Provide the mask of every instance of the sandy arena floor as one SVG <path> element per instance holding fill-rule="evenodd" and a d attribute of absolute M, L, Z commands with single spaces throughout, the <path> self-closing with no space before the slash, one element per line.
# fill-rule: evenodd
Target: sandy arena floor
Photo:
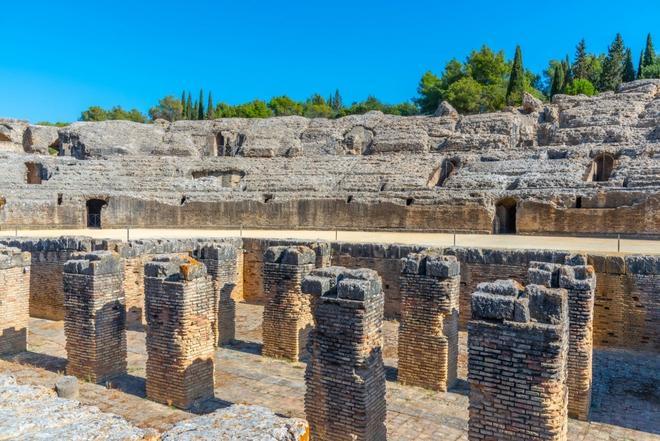
<path fill-rule="evenodd" d="M 660 440 L 660 355 L 614 350 L 595 350 L 594 391 L 591 423 L 569 420 L 569 441 Z M 304 417 L 304 364 L 270 360 L 259 355 L 261 348 L 261 305 L 237 304 L 237 343 L 216 351 L 216 399 L 199 406 L 194 412 L 203 413 L 233 403 L 256 404 L 264 405 L 281 414 Z M 396 441 L 415 440 L 467 440 L 468 399 L 467 394 L 465 333 L 461 333 L 461 351 L 459 371 L 462 380 L 450 393 L 436 393 L 396 384 L 396 345 L 398 322 L 386 320 L 384 353 L 387 370 L 388 439 Z M 141 427 L 151 427 L 162 430 L 179 420 L 189 418 L 191 414 L 145 400 L 145 334 L 141 331 L 128 331 L 129 373 L 108 387 L 81 383 L 81 402 L 96 405 L 105 411 L 121 415 Z M 14 373 L 20 383 L 39 384 L 51 387 L 66 365 L 64 344 L 63 323 L 37 319 L 30 319 L 30 351 L 11 358 L 0 359 L 0 371 Z"/>
<path fill-rule="evenodd" d="M 600 238 L 551 236 L 494 235 L 460 234 L 400 232 L 327 231 L 315 230 L 257 230 L 165 229 L 59 229 L 57 230 L 0 230 L 0 236 L 43 237 L 54 237 L 64 235 L 79 235 L 111 239 L 183 238 L 198 237 L 221 237 L 238 236 L 258 238 L 285 238 L 337 240 L 347 242 L 367 242 L 413 244 L 425 244 L 437 246 L 449 246 L 453 245 L 470 247 L 536 249 L 546 249 L 616 253 L 620 247 L 620 252 L 630 254 L 638 253 L 645 254 L 660 254 L 660 240 L 621 239 L 619 243 L 616 238 Z"/>

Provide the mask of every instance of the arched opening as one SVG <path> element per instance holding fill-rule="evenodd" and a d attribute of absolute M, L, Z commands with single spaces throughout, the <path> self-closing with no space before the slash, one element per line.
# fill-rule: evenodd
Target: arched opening
<path fill-rule="evenodd" d="M 87 221 L 87 228 L 102 228 L 102 210 L 105 205 L 107 205 L 107 201 L 100 199 L 91 199 L 86 201 Z"/>
<path fill-rule="evenodd" d="M 440 175 L 436 186 L 443 186 L 446 180 L 453 175 L 458 167 L 458 165 L 456 161 L 452 159 L 445 159 L 442 163 L 440 170 Z"/>
<path fill-rule="evenodd" d="M 43 176 L 43 168 L 42 164 L 38 163 L 29 162 L 25 163 L 26 169 L 26 182 L 29 184 L 41 184 Z"/>
<path fill-rule="evenodd" d="M 507 198 L 497 202 L 495 208 L 495 215 L 493 223 L 493 234 L 516 234 L 516 215 L 517 201 L 512 198 Z"/>
<path fill-rule="evenodd" d="M 614 158 L 612 155 L 605 153 L 601 153 L 594 158 L 592 163 L 591 174 L 591 181 L 596 182 L 605 182 L 609 179 L 614 167 Z"/>

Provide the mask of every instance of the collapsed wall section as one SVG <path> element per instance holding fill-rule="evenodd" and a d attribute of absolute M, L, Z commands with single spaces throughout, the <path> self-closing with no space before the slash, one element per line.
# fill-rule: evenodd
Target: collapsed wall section
<path fill-rule="evenodd" d="M 348 270 L 339 266 L 314 270 L 303 282 L 303 292 L 311 294 L 315 326 L 310 335 L 309 347 L 311 355 L 305 374 L 306 389 L 305 398 L 305 413 L 310 426 L 311 438 L 320 441 L 384 441 L 386 437 L 385 373 L 382 357 L 382 331 L 384 299 L 380 277 L 373 270 Z"/>
<path fill-rule="evenodd" d="M 403 269 L 400 282 L 402 299 L 401 304 L 401 315 L 398 338 L 398 379 L 400 383 L 444 392 L 456 382 L 458 357 L 458 333 L 460 266 L 455 256 L 444 256 L 437 252 L 428 251 L 420 254 L 411 254 L 402 260 Z"/>
<path fill-rule="evenodd" d="M 301 285 L 304 278 L 315 266 L 316 255 L 312 249 L 302 246 L 294 247 L 279 246 L 268 248 L 264 254 L 263 273 L 264 293 L 266 297 L 266 302 L 263 313 L 263 345 L 262 354 L 267 357 L 282 358 L 297 362 L 304 354 L 308 334 L 312 324 L 311 301 L 310 296 L 301 292 Z"/>
<path fill-rule="evenodd" d="M 27 350 L 28 338 L 29 308 L 29 287 L 31 258 L 29 253 L 22 252 L 17 248 L 0 246 L 0 355 L 14 354 Z"/>
<path fill-rule="evenodd" d="M 76 255 L 64 265 L 63 285 L 65 294 L 64 304 L 65 308 L 65 320 L 64 327 L 66 340 L 67 362 L 67 373 L 87 381 L 101 383 L 127 373 L 127 347 L 125 327 L 125 301 L 122 287 L 123 273 L 119 255 L 108 251 L 98 251 L 85 254 Z"/>
<path fill-rule="evenodd" d="M 146 346 L 147 350 L 146 383 L 147 398 L 157 402 L 185 409 L 191 407 L 196 401 L 212 398 L 214 394 L 214 348 L 215 336 L 213 328 L 214 319 L 214 287 L 204 265 L 191 258 L 187 258 L 180 255 L 159 255 L 145 265 L 145 305 L 147 317 Z"/>
<path fill-rule="evenodd" d="M 537 285 L 529 285 L 525 288 L 513 280 L 480 284 L 472 297 L 472 317 L 468 324 L 468 379 L 470 386 L 468 440 L 473 441 L 487 440 L 510 441 L 532 440 L 539 441 L 563 441 L 567 439 L 567 398 L 566 369 L 568 345 L 568 303 L 566 290 L 548 288 Z"/>

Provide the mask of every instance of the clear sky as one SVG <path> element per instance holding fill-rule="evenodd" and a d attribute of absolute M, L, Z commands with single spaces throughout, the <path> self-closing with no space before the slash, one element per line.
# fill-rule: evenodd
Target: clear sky
<path fill-rule="evenodd" d="M 338 88 L 348 104 L 372 94 L 387 102 L 398 102 L 415 97 L 418 80 L 427 69 L 439 72 L 451 57 L 463 59 L 469 51 L 485 43 L 512 56 L 516 44 L 521 44 L 526 67 L 540 73 L 549 59 L 572 55 L 579 38 L 586 37 L 588 49 L 603 53 L 618 31 L 633 51 L 636 63 L 647 33 L 652 32 L 660 49 L 660 0 L 614 1 L 505 1 L 339 0 L 231 1 L 117 0 L 107 1 L 5 0 L 0 5 L 0 115 L 32 120 L 73 121 L 90 105 L 136 107 L 144 112 L 165 94 L 180 95 L 183 88 L 197 94 L 200 87 L 213 92 L 215 99 L 235 104 L 257 98 L 267 99 L 283 93 L 300 100 L 316 92 L 326 96 Z"/>

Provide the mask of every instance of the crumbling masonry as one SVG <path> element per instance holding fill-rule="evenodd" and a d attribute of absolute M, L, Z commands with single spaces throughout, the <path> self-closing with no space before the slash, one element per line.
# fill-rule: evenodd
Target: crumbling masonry
<path fill-rule="evenodd" d="M 528 277 L 529 282 L 555 288 L 559 287 L 566 289 L 568 294 L 569 334 L 569 341 L 567 381 L 569 390 L 568 407 L 568 413 L 570 417 L 582 420 L 588 420 L 591 403 L 593 343 L 593 323 L 596 280 L 595 272 L 592 266 L 586 265 L 587 261 L 586 256 L 578 255 L 566 256 L 566 265 L 551 264 L 539 262 L 531 262 Z"/>
<path fill-rule="evenodd" d="M 223 243 L 214 243 L 200 246 L 193 251 L 193 255 L 206 266 L 208 274 L 212 278 L 214 290 L 214 320 L 213 324 L 214 340 L 218 346 L 230 343 L 235 337 L 235 326 L 236 304 L 234 297 L 234 292 L 237 285 L 237 273 L 238 249 L 231 244 Z"/>
<path fill-rule="evenodd" d="M 27 344 L 29 313 L 29 303 L 30 253 L 20 251 L 19 249 L 0 245 L 0 355 L 13 354 L 27 350 Z"/>
<path fill-rule="evenodd" d="M 310 335 L 309 346 L 311 357 L 306 369 L 305 413 L 310 426 L 311 438 L 317 441 L 382 441 L 386 439 L 386 426 L 385 377 L 381 346 L 384 300 L 380 276 L 373 270 L 349 270 L 339 267 L 330 267 L 313 271 L 303 282 L 303 291 L 312 295 L 315 326 Z"/>
<path fill-rule="evenodd" d="M 189 408 L 195 401 L 213 397 L 214 381 L 214 293 L 212 280 L 207 274 L 205 266 L 196 260 L 179 255 L 160 255 L 145 265 L 145 308 L 147 316 L 147 325 L 146 346 L 148 355 L 146 369 L 146 387 L 147 397 L 152 400 L 181 408 Z"/>
<path fill-rule="evenodd" d="M 470 384 L 468 437 L 470 441 L 492 440 L 505 441 L 523 441 L 527 440 L 562 441 L 567 440 L 567 399 L 566 368 L 568 345 L 568 311 L 567 294 L 565 290 L 548 288 L 538 285 L 528 285 L 525 289 L 514 280 L 500 281 L 492 283 L 481 283 L 472 297 L 472 319 L 468 324 L 468 380 Z"/>
<path fill-rule="evenodd" d="M 123 280 L 123 273 L 121 260 L 118 254 L 107 251 L 98 251 L 75 256 L 64 265 L 63 283 L 64 291 L 66 349 L 67 353 L 67 373 L 87 381 L 101 383 L 126 373 L 127 369 L 127 349 L 125 323 L 126 316 L 124 295 L 122 286 Z"/>
<path fill-rule="evenodd" d="M 282 358 L 297 362 L 305 349 L 307 337 L 313 321 L 310 296 L 301 293 L 301 285 L 303 278 L 313 270 L 315 266 L 316 254 L 310 248 L 302 246 L 288 247 L 284 246 L 268 247 L 264 254 L 263 275 L 264 291 L 266 298 L 266 302 L 263 314 L 263 347 L 262 354 L 267 357 Z"/>
<path fill-rule="evenodd" d="M 398 381 L 404 384 L 416 386 L 443 392 L 453 385 L 457 376 L 458 348 L 458 326 L 460 283 L 460 266 L 455 256 L 443 256 L 437 253 L 412 253 L 402 260 L 402 272 L 400 280 L 401 298 L 401 316 L 398 343 Z"/>

